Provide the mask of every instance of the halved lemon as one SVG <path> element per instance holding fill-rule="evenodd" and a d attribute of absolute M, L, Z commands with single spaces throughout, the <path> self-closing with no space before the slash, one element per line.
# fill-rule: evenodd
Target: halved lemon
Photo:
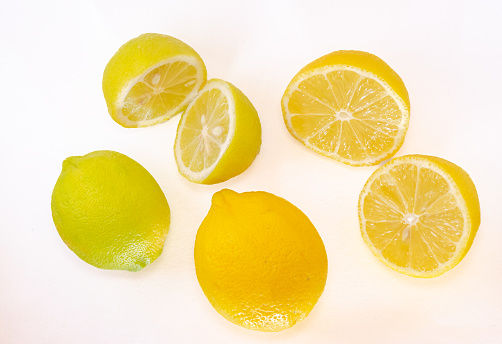
<path fill-rule="evenodd" d="M 415 277 L 436 277 L 451 269 L 459 263 L 467 253 L 472 244 L 480 223 L 480 207 L 476 189 L 469 175 L 460 167 L 446 160 L 436 157 L 420 155 L 409 155 L 394 159 L 376 170 L 367 181 L 360 195 L 359 202 L 359 216 L 362 236 L 374 255 L 391 268 L 401 273 Z"/>
<path fill-rule="evenodd" d="M 231 84 L 225 81 L 217 79 L 211 79 L 205 86 L 183 114 L 178 127 L 174 148 L 175 157 L 179 171 L 184 177 L 193 182 L 207 184 L 219 183 L 229 179 L 245 171 L 251 164 L 260 150 L 261 142 L 261 126 L 257 112 L 249 100 L 241 91 Z"/>
<path fill-rule="evenodd" d="M 146 127 L 162 122 L 183 111 L 189 103 L 194 99 L 206 80 L 207 73 L 204 63 L 196 51 L 182 41 L 170 36 L 152 33 L 148 33 L 135 38 L 124 44 L 109 61 L 104 71 L 103 78 L 103 91 L 110 115 L 116 122 L 125 127 Z"/>
<path fill-rule="evenodd" d="M 285 123 L 289 132 L 304 145 L 320 154 L 353 166 L 374 165 L 393 156 L 402 145 L 409 124 L 409 97 L 402 79 L 382 60 L 374 55 L 360 51 L 335 51 L 312 62 L 299 71 L 289 84 L 282 98 L 282 109 Z"/>

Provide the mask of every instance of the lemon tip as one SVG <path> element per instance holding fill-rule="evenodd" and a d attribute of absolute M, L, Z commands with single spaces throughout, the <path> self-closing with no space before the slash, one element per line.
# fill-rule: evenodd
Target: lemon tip
<path fill-rule="evenodd" d="M 214 194 L 212 198 L 212 204 L 218 206 L 227 206 L 235 197 L 239 195 L 238 193 L 232 190 L 228 189 L 222 189 Z"/>

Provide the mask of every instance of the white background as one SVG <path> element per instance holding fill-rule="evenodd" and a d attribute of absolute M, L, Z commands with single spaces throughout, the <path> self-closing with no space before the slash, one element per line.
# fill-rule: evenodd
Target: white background
<path fill-rule="evenodd" d="M 326 343 L 502 343 L 502 223 L 501 219 L 502 131 L 501 126 L 502 68 L 502 3 L 498 1 L 246 1 L 76 1 L 0 1 L 0 9 L 0 162 L 0 343 Z M 352 168 L 320 156 L 302 146 L 289 135 L 281 118 L 280 99 L 289 81 L 302 66 L 326 53 L 344 48 L 370 51 L 383 59 L 403 78 L 411 98 L 411 122 L 405 142 L 397 155 L 421 153 L 443 157 L 463 167 L 477 184 L 483 221 L 470 252 L 458 266 L 441 277 L 428 280 L 416 279 L 395 273 L 374 258 L 360 236 L 357 214 L 358 194 L 375 167 Z M 306 320 L 281 333 L 262 333 L 243 329 L 225 320 L 209 305 L 196 280 L 192 250 L 197 229 L 209 208 L 212 194 L 224 187 L 239 191 L 265 190 L 286 198 L 305 212 L 318 229 L 328 251 L 329 271 L 325 292 Z M 120 45 L 146 31 L 172 35 L 192 46 L 205 61 L 209 76 L 231 81 L 247 95 L 258 110 L 263 130 L 263 148 L 254 163 L 244 174 L 217 186 L 191 185 L 178 174 L 172 150 L 179 115 L 165 123 L 145 129 L 124 129 L 109 118 L 101 89 L 103 67 Z M 139 162 L 157 179 L 171 206 L 172 222 L 163 253 L 154 263 L 138 273 L 99 270 L 78 259 L 61 241 L 51 219 L 50 198 L 64 158 L 103 149 L 118 150 Z"/>

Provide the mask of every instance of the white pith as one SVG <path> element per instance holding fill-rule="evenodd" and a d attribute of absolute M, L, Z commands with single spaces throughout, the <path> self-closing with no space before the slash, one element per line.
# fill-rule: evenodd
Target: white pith
<path fill-rule="evenodd" d="M 382 79 L 374 74 L 356 67 L 345 65 L 335 65 L 322 67 L 295 77 L 293 81 L 288 87 L 288 92 L 283 98 L 283 108 L 286 112 L 285 117 L 286 124 L 292 135 L 306 146 L 322 155 L 327 156 L 350 165 L 360 166 L 367 165 L 373 165 L 393 155 L 401 145 L 407 130 L 409 119 L 409 111 L 405 103 L 389 85 Z M 291 121 L 292 116 L 297 115 L 291 113 L 288 106 L 291 96 L 295 90 L 299 90 L 298 86 L 305 80 L 317 75 L 324 74 L 324 75 L 336 71 L 352 71 L 360 75 L 365 78 L 371 79 L 379 83 L 385 89 L 386 95 L 392 97 L 399 109 L 402 115 L 400 123 L 397 125 L 399 129 L 397 134 L 394 138 L 394 145 L 390 150 L 378 156 L 372 157 L 362 160 L 354 160 L 345 158 L 334 152 L 328 152 L 321 149 L 308 142 L 308 138 L 302 137 L 295 131 Z M 342 121 L 351 119 L 352 115 L 349 111 L 344 110 L 336 115 L 337 119 Z M 300 115 L 307 115 L 305 114 L 297 114 Z"/>
<path fill-rule="evenodd" d="M 220 147 L 220 151 L 218 156 L 214 163 L 201 171 L 197 172 L 192 171 L 189 167 L 184 164 L 182 157 L 182 153 L 180 145 L 181 135 L 186 120 L 186 116 L 197 100 L 197 98 L 191 102 L 181 118 L 178 126 L 175 143 L 175 156 L 178 167 L 183 175 L 188 176 L 191 181 L 200 182 L 206 179 L 213 171 L 227 150 L 234 136 L 236 119 L 235 118 L 235 103 L 233 95 L 228 85 L 221 81 L 217 80 L 214 80 L 207 83 L 199 93 L 198 98 L 204 93 L 211 91 L 213 89 L 218 89 L 225 97 L 228 104 L 228 109 L 229 127 L 228 134 L 224 142 Z M 218 126 L 213 129 L 219 128 Z"/>
<path fill-rule="evenodd" d="M 147 69 L 140 75 L 130 80 L 123 88 L 119 94 L 115 103 L 116 115 L 120 122 L 127 126 L 137 126 L 144 127 L 153 125 L 161 122 L 177 114 L 191 101 L 195 98 L 204 80 L 204 77 L 203 73 L 204 67 L 196 57 L 186 55 L 182 55 L 163 60 Z M 155 118 L 148 120 L 136 121 L 132 121 L 122 113 L 122 109 L 125 100 L 128 94 L 131 90 L 138 82 L 142 82 L 147 75 L 153 70 L 163 65 L 175 63 L 177 62 L 185 62 L 195 67 L 197 72 L 196 79 L 197 81 L 191 93 L 187 95 L 184 101 L 178 105 L 175 109 Z"/>
<path fill-rule="evenodd" d="M 471 231 L 471 226 L 470 217 L 467 205 L 457 185 L 451 176 L 438 165 L 420 157 L 403 157 L 395 159 L 375 172 L 368 180 L 359 198 L 359 216 L 361 228 L 361 232 L 364 240 L 377 258 L 396 271 L 409 275 L 417 277 L 434 277 L 439 275 L 455 266 L 461 259 L 468 243 Z M 456 244 L 456 249 L 449 260 L 443 263 L 436 260 L 439 266 L 435 269 L 427 272 L 417 271 L 409 266 L 404 268 L 389 261 L 383 256 L 382 251 L 376 248 L 369 237 L 366 230 L 366 219 L 364 215 L 364 203 L 366 196 L 370 193 L 371 185 L 383 175 L 387 173 L 394 167 L 403 164 L 411 164 L 417 166 L 417 177 L 419 172 L 420 168 L 426 168 L 431 170 L 441 176 L 449 184 L 449 192 L 454 198 L 463 218 L 463 233 Z M 408 219 L 412 222 L 418 221 L 420 216 L 412 213 L 404 215 L 403 219 L 406 223 Z"/>

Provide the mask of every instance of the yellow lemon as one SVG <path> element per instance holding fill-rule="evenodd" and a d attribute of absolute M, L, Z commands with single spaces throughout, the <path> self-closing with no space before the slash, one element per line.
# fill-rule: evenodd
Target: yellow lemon
<path fill-rule="evenodd" d="M 150 173 L 134 160 L 122 154 L 111 151 L 96 151 L 83 156 L 68 157 L 63 163 L 63 169 L 53 190 L 51 203 L 53 220 L 60 236 L 68 247 L 85 262 L 102 269 L 114 269 L 134 271 L 140 270 L 152 262 L 161 254 L 170 223 L 170 210 L 166 199 L 161 189 Z"/>
<path fill-rule="evenodd" d="M 257 112 L 247 97 L 237 88 L 228 82 L 217 79 L 212 79 L 206 84 L 197 97 L 188 107 L 181 117 L 178 128 L 174 148 L 175 159 L 180 173 L 189 180 L 196 183 L 211 184 L 222 182 L 231 178 L 245 171 L 251 164 L 259 152 L 261 144 L 261 126 Z"/>
<path fill-rule="evenodd" d="M 316 60 L 301 69 L 290 82 L 282 98 L 282 110 L 285 123 L 290 134 L 307 147 L 322 155 L 353 166 L 375 165 L 393 156 L 402 145 L 409 124 L 409 97 L 402 79 L 383 60 L 372 54 L 360 51 L 335 51 Z"/>
<path fill-rule="evenodd" d="M 211 207 L 197 233 L 195 245 L 195 266 L 198 280 L 203 291 L 212 305 L 220 314 L 233 323 L 249 329 L 263 331 L 278 331 L 286 329 L 305 318 L 311 311 L 323 292 L 327 275 L 327 258 L 324 245 L 316 229 L 304 213 L 286 200 L 266 192 L 247 192 L 241 194 L 225 189 L 214 194 Z"/>
<path fill-rule="evenodd" d="M 480 223 L 480 207 L 476 189 L 469 175 L 460 167 L 446 160 L 436 157 L 420 155 L 409 155 L 394 159 L 376 170 L 367 181 L 360 195 L 359 202 L 359 214 L 362 236 L 374 255 L 391 268 L 401 273 L 416 277 L 433 277 L 438 276 L 451 269 L 459 263 L 467 253 L 472 244 Z"/>
<path fill-rule="evenodd" d="M 206 69 L 202 60 L 195 50 L 181 41 L 171 36 L 152 33 L 148 33 L 132 39 L 123 45 L 109 61 L 104 71 L 102 86 L 109 113 L 116 122 L 125 127 L 147 127 L 165 121 L 184 110 L 191 100 L 193 100 L 206 80 Z"/>

